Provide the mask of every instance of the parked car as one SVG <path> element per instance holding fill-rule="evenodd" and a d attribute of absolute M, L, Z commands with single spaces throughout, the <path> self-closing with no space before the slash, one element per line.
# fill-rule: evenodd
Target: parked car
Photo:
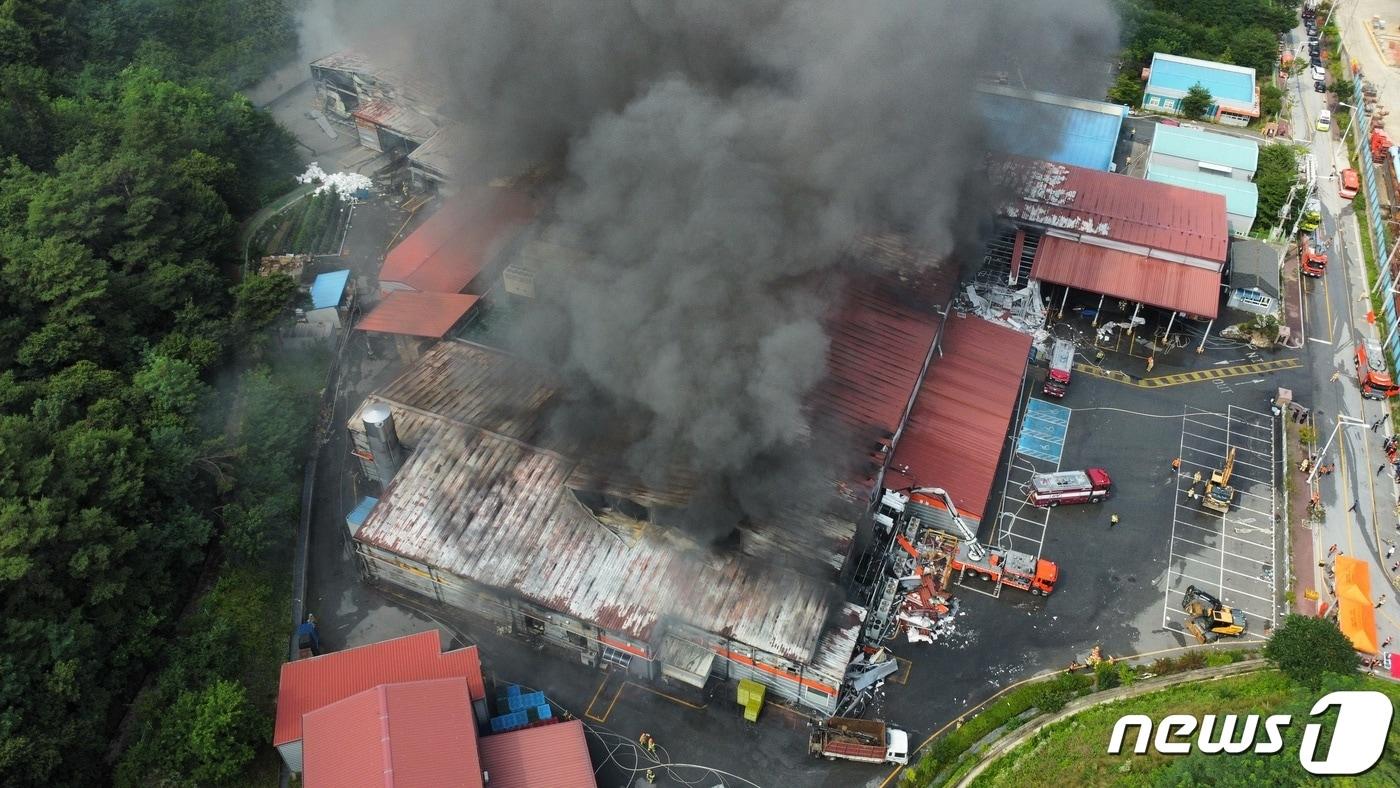
<path fill-rule="evenodd" d="M 1311 72 L 1314 80 L 1326 80 L 1326 72 L 1321 66 L 1314 65 Z"/>
<path fill-rule="evenodd" d="M 1321 80 L 1315 80 L 1314 86 L 1315 92 L 1321 93 L 1325 93 L 1327 91 L 1327 87 L 1325 81 Z"/>
<path fill-rule="evenodd" d="M 1330 130 L 1331 114 L 1329 110 L 1323 108 L 1320 112 L 1315 125 L 1316 130 L 1320 132 L 1325 132 Z"/>

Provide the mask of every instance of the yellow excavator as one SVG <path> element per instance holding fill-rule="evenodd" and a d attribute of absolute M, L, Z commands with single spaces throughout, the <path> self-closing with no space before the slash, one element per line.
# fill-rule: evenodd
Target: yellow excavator
<path fill-rule="evenodd" d="M 1185 591 L 1181 605 L 1182 609 L 1187 615 L 1186 627 L 1200 643 L 1213 643 L 1223 636 L 1239 636 L 1247 630 L 1247 620 L 1243 613 L 1223 604 L 1218 598 L 1190 584 Z"/>
<path fill-rule="evenodd" d="M 1236 448 L 1232 447 L 1228 450 L 1223 468 L 1219 470 L 1213 471 L 1202 496 L 1202 505 L 1207 508 L 1224 514 L 1228 512 L 1235 495 L 1235 489 L 1229 485 L 1236 456 Z"/>

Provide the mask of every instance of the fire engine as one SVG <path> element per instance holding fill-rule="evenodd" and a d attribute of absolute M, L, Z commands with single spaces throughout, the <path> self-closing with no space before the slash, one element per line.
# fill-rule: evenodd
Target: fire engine
<path fill-rule="evenodd" d="M 1028 485 L 1029 491 L 1028 502 L 1035 506 L 1052 507 L 1062 504 L 1095 503 L 1101 502 L 1109 496 L 1112 481 L 1107 471 L 1101 468 L 1089 468 L 1084 470 L 1039 474 L 1032 477 Z"/>
<path fill-rule="evenodd" d="M 1300 268 L 1302 275 L 1314 277 L 1324 276 L 1328 260 L 1326 244 L 1318 238 L 1317 231 L 1300 234 L 1299 250 Z"/>
<path fill-rule="evenodd" d="M 1362 397 L 1379 400 L 1400 395 L 1400 387 L 1396 386 L 1386 366 L 1384 354 L 1379 343 L 1369 338 L 1357 345 L 1355 363 Z"/>
<path fill-rule="evenodd" d="M 1057 339 L 1052 346 L 1049 371 L 1042 390 L 1045 395 L 1057 398 L 1063 398 L 1069 385 L 1075 350 L 1073 344 L 1067 340 Z"/>
<path fill-rule="evenodd" d="M 1346 200 L 1350 200 L 1354 198 L 1359 189 L 1359 178 L 1356 170 L 1348 168 L 1342 171 L 1340 175 L 1339 194 L 1340 198 Z"/>
<path fill-rule="evenodd" d="M 1059 575 L 1058 566 L 1052 561 L 1007 548 L 983 546 L 977 538 L 976 532 L 960 515 L 951 497 L 944 489 L 935 487 L 922 487 L 909 490 L 907 500 L 924 505 L 945 508 L 961 539 L 945 554 L 951 571 L 960 573 L 964 579 L 969 573 L 990 582 L 1028 591 L 1034 595 L 1048 596 L 1053 591 Z M 901 546 L 917 558 L 919 554 L 901 537 L 896 537 Z"/>

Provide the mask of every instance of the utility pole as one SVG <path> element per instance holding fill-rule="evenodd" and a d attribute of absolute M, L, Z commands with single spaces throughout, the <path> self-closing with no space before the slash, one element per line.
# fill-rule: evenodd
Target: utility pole
<path fill-rule="evenodd" d="M 1318 455 L 1318 459 L 1319 463 L 1326 455 L 1339 430 L 1343 425 L 1364 427 L 1368 426 L 1364 420 L 1359 419 L 1343 414 L 1339 414 L 1333 430 L 1322 450 Z M 1315 463 L 1308 477 L 1308 482 L 1310 486 L 1315 482 L 1318 468 L 1317 467 L 1318 463 Z"/>

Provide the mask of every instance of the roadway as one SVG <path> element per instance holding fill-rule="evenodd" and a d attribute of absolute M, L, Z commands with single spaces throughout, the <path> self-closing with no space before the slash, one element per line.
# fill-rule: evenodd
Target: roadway
<path fill-rule="evenodd" d="M 1318 478 L 1318 488 L 1325 511 L 1324 520 L 1314 526 L 1314 556 L 1294 556 L 1294 561 L 1326 562 L 1329 547 L 1335 544 L 1344 554 L 1364 559 L 1370 564 L 1373 597 L 1391 593 L 1389 565 L 1396 560 L 1384 558 L 1391 543 L 1400 543 L 1400 528 L 1397 524 L 1396 485 L 1380 444 L 1388 430 L 1400 430 L 1394 423 L 1374 431 L 1369 427 L 1386 413 L 1384 405 L 1361 398 L 1353 367 L 1356 342 L 1377 332 L 1368 321 L 1369 301 L 1363 263 L 1360 257 L 1359 229 L 1350 204 L 1339 197 L 1334 173 L 1347 167 L 1345 148 L 1337 134 L 1350 128 L 1319 132 L 1313 126 L 1327 96 L 1314 91 L 1311 77 L 1306 72 L 1290 84 L 1295 140 L 1308 141 L 1317 160 L 1317 190 L 1324 209 L 1321 232 L 1330 245 L 1328 274 L 1319 280 L 1299 281 L 1296 258 L 1288 260 L 1286 285 L 1301 289 L 1308 378 L 1313 394 L 1312 406 L 1321 443 L 1337 434 L 1323 460 L 1336 464 L 1337 473 Z M 1379 636 L 1400 638 L 1400 614 L 1393 599 L 1376 611 Z M 1360 33 L 1358 42 L 1373 51 L 1364 30 L 1347 29 L 1356 22 L 1349 14 L 1339 17 L 1348 43 Z M 1307 39 L 1301 26 L 1290 33 L 1295 50 Z M 1339 425 L 1339 413 L 1361 423 L 1355 426 Z M 1295 467 L 1289 470 L 1299 484 L 1305 480 Z M 1299 512 L 1295 524 L 1306 516 Z"/>

